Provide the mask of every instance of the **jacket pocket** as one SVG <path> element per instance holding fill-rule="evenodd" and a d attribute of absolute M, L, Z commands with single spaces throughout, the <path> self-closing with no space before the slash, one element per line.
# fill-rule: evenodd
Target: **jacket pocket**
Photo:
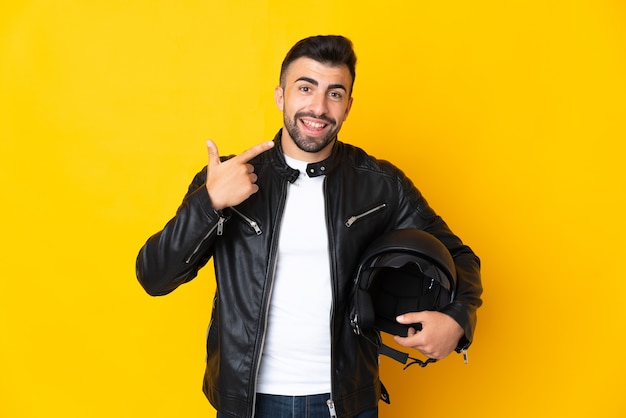
<path fill-rule="evenodd" d="M 253 219 L 247 216 L 237 209 L 231 206 L 231 210 L 237 215 L 246 223 L 250 226 L 249 227 L 253 229 L 256 234 L 257 235 L 261 235 L 262 231 L 257 222 Z"/>
<path fill-rule="evenodd" d="M 225 220 L 224 216 L 220 216 L 217 223 L 209 230 L 201 240 L 197 243 L 192 252 L 185 260 L 185 264 L 189 264 L 194 257 L 199 253 L 203 245 L 217 229 L 217 235 L 222 235 L 223 227 Z"/>
<path fill-rule="evenodd" d="M 345 226 L 349 228 L 354 224 L 367 218 L 383 211 L 387 208 L 387 203 L 382 203 L 371 208 L 358 213 L 349 217 L 345 222 Z"/>

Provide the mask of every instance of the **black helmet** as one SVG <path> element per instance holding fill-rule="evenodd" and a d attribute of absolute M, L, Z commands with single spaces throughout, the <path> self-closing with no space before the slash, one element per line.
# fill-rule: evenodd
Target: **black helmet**
<path fill-rule="evenodd" d="M 424 231 L 416 229 L 402 229 L 388 232 L 376 240 L 366 249 L 357 268 L 352 295 L 350 315 L 350 322 L 357 335 L 373 329 L 395 335 L 407 336 L 409 326 L 421 330 L 421 324 L 403 325 L 394 319 L 401 314 L 426 310 L 440 310 L 453 300 L 456 282 L 456 271 L 452 257 L 446 247 L 434 236 Z"/>

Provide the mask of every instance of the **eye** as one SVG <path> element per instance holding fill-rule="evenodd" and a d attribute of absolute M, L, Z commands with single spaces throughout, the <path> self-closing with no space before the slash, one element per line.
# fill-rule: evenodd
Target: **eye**
<path fill-rule="evenodd" d="M 307 93 L 311 91 L 311 88 L 308 86 L 300 86 L 299 88 L 299 92 L 300 91 L 304 93 Z"/>
<path fill-rule="evenodd" d="M 329 91 L 329 96 L 334 99 L 338 100 L 342 99 L 343 95 L 341 92 L 335 91 L 331 91 L 330 93 Z"/>

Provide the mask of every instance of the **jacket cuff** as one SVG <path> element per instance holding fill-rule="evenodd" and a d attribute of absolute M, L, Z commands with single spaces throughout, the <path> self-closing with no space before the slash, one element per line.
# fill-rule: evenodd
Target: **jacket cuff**
<path fill-rule="evenodd" d="M 455 350 L 458 352 L 465 350 L 472 344 L 475 322 L 471 318 L 465 307 L 460 303 L 456 302 L 452 302 L 444 308 L 441 312 L 450 316 L 463 328 L 464 334 L 460 339 Z"/>

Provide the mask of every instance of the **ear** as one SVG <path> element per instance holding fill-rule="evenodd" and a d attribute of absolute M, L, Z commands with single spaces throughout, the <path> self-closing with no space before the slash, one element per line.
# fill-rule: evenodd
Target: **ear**
<path fill-rule="evenodd" d="M 282 87 L 278 85 L 275 89 L 274 93 L 274 97 L 277 108 L 281 111 L 284 111 L 284 92 Z"/>

